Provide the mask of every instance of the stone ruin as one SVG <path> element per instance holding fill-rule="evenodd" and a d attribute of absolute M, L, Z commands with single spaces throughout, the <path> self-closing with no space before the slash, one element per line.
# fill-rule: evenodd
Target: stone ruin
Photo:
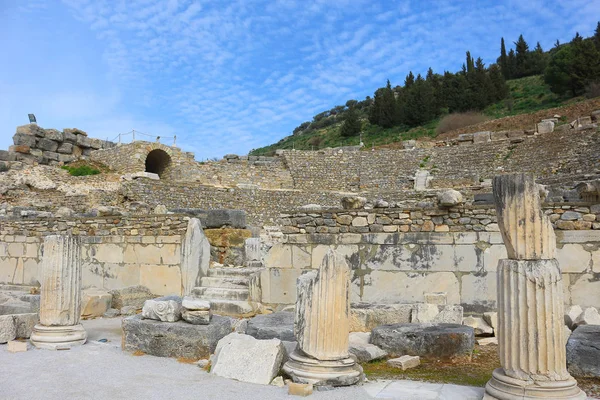
<path fill-rule="evenodd" d="M 458 361 L 471 356 L 474 346 L 498 343 L 502 365 L 486 388 L 488 398 L 510 398 L 521 390 L 538 393 L 550 381 L 559 398 L 581 398 L 573 377 L 600 375 L 593 347 L 600 329 L 599 296 L 600 197 L 598 193 L 600 137 L 592 119 L 580 118 L 571 128 L 551 119 L 540 122 L 532 133 L 478 132 L 430 147 L 414 144 L 403 150 L 364 151 L 333 149 L 313 152 L 281 151 L 273 157 L 227 156 L 219 162 L 196 162 L 192 154 L 159 143 L 137 142 L 115 145 L 91 139 L 78 130 L 55 131 L 32 125 L 17 128 L 14 147 L 0 154 L 0 339 L 16 347 L 26 337 L 37 347 L 58 349 L 83 344 L 87 337 L 79 319 L 123 317 L 123 347 L 126 351 L 201 361 L 214 375 L 261 384 L 283 384 L 288 377 L 290 390 L 357 384 L 363 379 L 360 363 L 389 357 L 388 365 L 404 369 L 417 366 L 421 357 Z M 535 312 L 524 325 L 505 308 L 519 299 L 506 299 L 529 292 L 537 302 L 547 298 L 552 307 L 548 312 Z M 73 177 L 56 167 L 74 161 L 103 164 L 109 172 L 87 177 Z M 539 356 L 525 368 L 506 355 L 520 351 Z M 510 341 L 516 331 L 528 333 L 527 339 L 546 331 L 545 340 Z M 534 274 L 527 282 L 516 278 Z M 544 189 L 534 184 L 533 174 Z"/>

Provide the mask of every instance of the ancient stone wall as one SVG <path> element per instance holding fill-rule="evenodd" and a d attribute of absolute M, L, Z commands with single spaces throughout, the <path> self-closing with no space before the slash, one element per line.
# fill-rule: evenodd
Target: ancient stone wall
<path fill-rule="evenodd" d="M 318 268 L 328 248 L 332 248 L 345 257 L 352 268 L 351 302 L 398 303 L 424 302 L 424 292 L 447 292 L 449 304 L 462 304 L 467 312 L 479 312 L 496 309 L 496 269 L 499 259 L 507 258 L 506 250 L 499 232 L 411 232 L 399 233 L 289 234 L 284 242 L 271 248 L 265 259 L 266 269 L 261 277 L 263 303 L 294 304 L 296 294 L 295 283 L 298 276 L 305 271 Z M 565 304 L 600 307 L 600 231 L 578 231 L 556 231 L 558 260 L 563 274 L 565 297 Z"/>
<path fill-rule="evenodd" d="M 86 132 L 78 129 L 64 129 L 62 132 L 55 129 L 44 129 L 35 124 L 30 124 L 17 127 L 17 131 L 13 138 L 14 145 L 10 147 L 8 152 L 4 151 L 0 151 L 0 160 L 5 161 L 21 161 L 30 164 L 34 163 L 56 165 L 60 163 L 68 163 L 76 160 L 82 157 L 87 157 L 95 150 L 114 147 L 114 143 L 107 141 L 88 137 Z"/>

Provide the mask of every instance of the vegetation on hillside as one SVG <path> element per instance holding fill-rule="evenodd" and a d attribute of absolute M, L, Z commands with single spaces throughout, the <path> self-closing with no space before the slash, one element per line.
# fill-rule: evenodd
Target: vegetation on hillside
<path fill-rule="evenodd" d="M 93 168 L 88 165 L 73 166 L 69 166 L 65 165 L 60 168 L 67 170 L 71 176 L 82 176 L 95 175 L 100 174 L 100 170 Z"/>
<path fill-rule="evenodd" d="M 425 78 L 409 72 L 403 86 L 392 87 L 389 81 L 385 87 L 377 89 L 373 98 L 367 96 L 364 101 L 348 100 L 345 106 L 337 106 L 314 116 L 312 121 L 306 121 L 293 130 L 293 134 L 272 145 L 250 151 L 252 155 L 273 154 L 276 149 L 298 149 L 307 150 L 358 144 L 362 141 L 368 147 L 422 137 L 432 137 L 447 130 L 437 126 L 440 119 L 446 121 L 448 115 L 477 111 L 493 118 L 522 114 L 559 106 L 569 102 L 580 100 L 579 96 L 585 95 L 590 98 L 600 96 L 600 21 L 594 35 L 585 39 L 577 33 L 571 42 L 564 44 L 557 42 L 551 50 L 544 52 L 539 43 L 532 51 L 521 34 L 515 43 L 515 47 L 507 52 L 504 38 L 500 39 L 500 54 L 496 63 L 486 67 L 479 57 L 476 61 L 468 51 L 461 71 L 454 73 L 435 74 L 430 68 Z M 462 114 L 454 118 L 454 123 L 463 123 L 469 119 Z"/>

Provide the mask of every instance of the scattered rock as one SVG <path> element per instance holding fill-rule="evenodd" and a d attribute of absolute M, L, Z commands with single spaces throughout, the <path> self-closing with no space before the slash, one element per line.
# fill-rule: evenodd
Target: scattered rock
<path fill-rule="evenodd" d="M 254 383 L 268 385 L 279 372 L 282 364 L 285 350 L 283 345 L 279 339 L 262 340 L 258 340 L 251 336 L 235 333 L 231 333 L 219 341 L 210 372 L 219 376 L 244 382 Z"/>
<path fill-rule="evenodd" d="M 188 310 L 195 311 L 206 311 L 210 310 L 211 306 L 210 301 L 202 299 L 189 296 L 185 296 L 182 301 L 182 307 Z"/>
<path fill-rule="evenodd" d="M 345 209 L 360 209 L 364 208 L 365 204 L 367 203 L 367 199 L 363 197 L 357 196 L 345 196 L 347 197 L 342 197 L 341 202 L 342 208 Z"/>
<path fill-rule="evenodd" d="M 124 316 L 129 316 L 136 315 L 139 309 L 135 306 L 125 306 L 120 309 L 120 314 Z"/>
<path fill-rule="evenodd" d="M 492 344 L 498 345 L 498 341 L 497 337 L 489 337 L 485 338 L 481 338 L 477 339 L 477 344 L 481 346 L 484 346 Z"/>
<path fill-rule="evenodd" d="M 420 365 L 420 356 L 415 356 L 405 355 L 398 358 L 391 359 L 386 362 L 389 366 L 402 369 L 404 371 L 408 369 L 414 368 Z"/>
<path fill-rule="evenodd" d="M 206 359 L 201 359 L 195 364 L 197 364 L 199 368 L 206 369 L 210 364 L 210 360 Z"/>
<path fill-rule="evenodd" d="M 305 211 L 307 212 L 316 211 L 314 212 L 322 211 L 323 207 L 321 205 L 315 204 L 309 204 L 299 207 L 300 212 L 301 211 Z"/>
<path fill-rule="evenodd" d="M 159 298 L 145 301 L 142 310 L 142 314 L 143 318 L 157 320 L 165 322 L 175 322 L 181 319 L 182 301 L 181 297 L 177 296 L 167 296 Z"/>
<path fill-rule="evenodd" d="M 573 331 L 576 327 L 575 321 L 583 312 L 582 308 L 578 305 L 574 305 L 569 307 L 565 310 L 565 314 L 564 319 L 566 325 Z"/>
<path fill-rule="evenodd" d="M 311 395 L 313 392 L 313 386 L 312 384 L 308 384 L 289 382 L 288 385 L 288 395 L 305 397 Z"/>
<path fill-rule="evenodd" d="M 356 356 L 356 361 L 360 363 L 368 362 L 386 357 L 388 353 L 377 346 L 370 343 L 370 338 L 371 334 L 366 332 L 352 332 L 349 336 L 349 352 L 355 356 Z"/>
<path fill-rule="evenodd" d="M 120 315 L 120 311 L 114 308 L 111 308 L 107 310 L 103 315 L 104 318 L 112 318 L 116 317 Z"/>
<path fill-rule="evenodd" d="M 137 309 L 141 309 L 145 301 L 155 298 L 156 296 L 152 294 L 150 290 L 144 286 L 138 285 L 136 286 L 132 286 L 119 289 L 111 290 L 110 293 L 112 296 L 112 307 L 115 308 L 120 309 L 126 306 L 133 306 Z"/>
<path fill-rule="evenodd" d="M 374 208 L 386 208 L 390 207 L 390 203 L 381 199 L 376 199 L 373 204 Z"/>
<path fill-rule="evenodd" d="M 282 376 L 277 376 L 271 381 L 270 385 L 280 387 L 284 387 L 285 385 L 284 381 Z"/>
<path fill-rule="evenodd" d="M 600 316 L 597 309 L 593 307 L 588 307 L 577 317 L 574 324 L 578 327 L 582 325 L 600 325 Z"/>
<path fill-rule="evenodd" d="M 568 371 L 575 377 L 591 377 L 596 378 L 600 377 L 600 326 L 596 325 L 586 325 L 577 327 L 570 337 L 567 344 L 566 350 Z"/>
<path fill-rule="evenodd" d="M 182 319 L 186 321 L 191 324 L 200 325 L 205 325 L 209 324 L 212 314 L 210 310 L 190 310 L 183 308 L 181 314 Z"/>
<path fill-rule="evenodd" d="M 14 353 L 21 352 L 25 352 L 29 349 L 28 348 L 27 342 L 21 341 L 16 341 L 12 340 L 8 342 L 7 348 L 8 352 Z"/>
<path fill-rule="evenodd" d="M 463 203 L 463 198 L 462 194 L 458 191 L 451 189 L 441 192 L 438 196 L 438 201 L 440 206 L 447 207 L 451 207 Z"/>
<path fill-rule="evenodd" d="M 39 321 L 39 313 L 25 313 L 23 314 L 13 314 L 13 316 L 16 328 L 16 339 L 26 339 L 30 338 L 32 332 L 34 327 Z"/>
<path fill-rule="evenodd" d="M 71 209 L 67 207 L 59 207 L 55 213 L 56 218 L 57 217 L 71 217 L 75 215 L 75 212 Z"/>
<path fill-rule="evenodd" d="M 434 318 L 432 322 L 437 323 L 461 324 L 463 319 L 463 307 L 459 305 L 445 305 L 442 309 Z"/>
<path fill-rule="evenodd" d="M 410 323 L 413 304 L 384 304 L 362 303 L 354 303 L 351 305 L 350 326 L 350 332 L 369 332 L 376 327 L 382 325 L 402 323 Z"/>
<path fill-rule="evenodd" d="M 258 339 L 271 339 L 275 338 L 284 341 L 292 342 L 296 340 L 294 334 L 294 313 L 279 311 L 271 314 L 259 315 L 249 320 L 247 325 L 246 334 Z"/>
<path fill-rule="evenodd" d="M 496 312 L 484 312 L 483 317 L 484 321 L 495 331 L 493 332 L 497 332 L 498 324 L 498 313 Z"/>
<path fill-rule="evenodd" d="M 450 359 L 465 356 L 470 357 L 474 346 L 474 330 L 470 327 L 457 324 L 444 324 L 426 323 L 414 324 L 396 324 L 379 326 L 372 330 L 371 343 L 376 345 L 386 351 L 393 356 L 397 356 L 409 354 L 440 359 Z"/>
<path fill-rule="evenodd" d="M 470 316 L 464 318 L 462 324 L 471 327 L 474 329 L 475 336 L 491 336 L 494 332 L 491 326 L 486 323 L 483 318 Z"/>
<path fill-rule="evenodd" d="M 232 329 L 232 318 L 214 315 L 209 325 L 194 325 L 181 321 L 166 323 L 149 319 L 143 319 L 140 314 L 123 319 L 122 325 L 123 329 L 123 348 L 127 351 L 140 351 L 144 353 L 160 357 L 181 357 L 194 360 L 201 359 L 207 359 L 215 351 L 218 341 L 230 333 Z"/>
<path fill-rule="evenodd" d="M 111 308 L 112 299 L 112 295 L 108 292 L 104 290 L 93 287 L 94 288 L 89 288 L 82 291 L 81 302 L 81 316 L 85 318 L 90 318 L 103 316 L 105 312 Z"/>
<path fill-rule="evenodd" d="M 6 343 L 15 339 L 17 330 L 15 322 L 13 315 L 0 315 L 0 343 Z"/>
<path fill-rule="evenodd" d="M 160 204 L 154 208 L 154 214 L 167 214 L 168 212 L 167 206 Z"/>

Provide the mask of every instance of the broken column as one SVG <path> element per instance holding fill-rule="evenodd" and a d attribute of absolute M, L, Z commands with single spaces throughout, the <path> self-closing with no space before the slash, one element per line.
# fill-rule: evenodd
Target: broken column
<path fill-rule="evenodd" d="M 210 244 L 202 229 L 202 225 L 199 219 L 195 218 L 191 218 L 188 223 L 186 233 L 183 239 L 181 254 L 182 295 L 189 295 L 194 287 L 201 285 L 201 278 L 207 274 L 209 268 L 210 258 Z"/>
<path fill-rule="evenodd" d="M 54 235 L 45 237 L 41 273 L 40 314 L 40 321 L 33 329 L 31 336 L 31 341 L 37 348 L 54 349 L 68 348 L 86 343 L 87 334 L 83 326 L 79 323 L 81 307 L 81 282 L 82 272 L 80 239 L 76 237 Z"/>
<path fill-rule="evenodd" d="M 298 345 L 282 369 L 297 383 L 310 383 L 316 385 L 344 386 L 357 383 L 362 377 L 362 369 L 349 355 L 349 284 L 350 270 L 345 260 L 329 249 L 318 271 L 311 271 L 299 277 L 297 283 L 297 298 L 295 310 L 294 332 Z"/>
<path fill-rule="evenodd" d="M 577 383 L 566 370 L 566 354 L 563 335 L 564 306 L 561 273 L 555 254 L 556 239 L 551 224 L 541 209 L 540 186 L 534 182 L 533 176 L 524 174 L 496 176 L 493 182 L 494 198 L 499 225 L 509 258 L 500 260 L 497 271 L 498 299 L 498 331 L 499 355 L 502 368 L 496 369 L 486 387 L 485 399 L 585 399 L 586 395 L 577 387 Z"/>

